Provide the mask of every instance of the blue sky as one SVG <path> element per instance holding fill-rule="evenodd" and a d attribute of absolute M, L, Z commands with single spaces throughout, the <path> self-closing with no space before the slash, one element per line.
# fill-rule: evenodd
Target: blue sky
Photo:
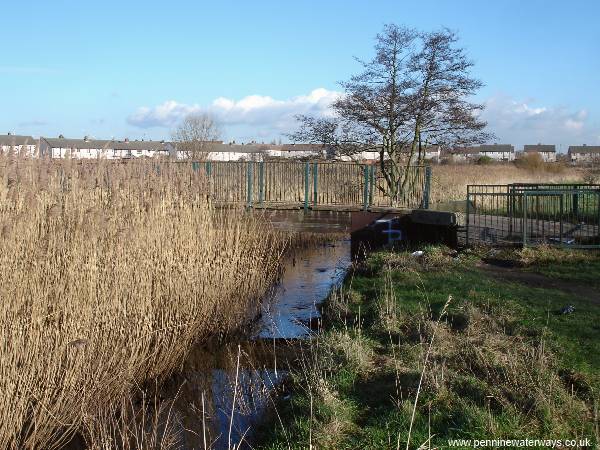
<path fill-rule="evenodd" d="M 186 113 L 209 110 L 223 122 L 223 139 L 270 140 L 281 136 L 295 126 L 292 117 L 297 112 L 323 114 L 339 88 L 337 82 L 348 78 L 359 69 L 352 57 L 370 58 L 374 37 L 387 22 L 429 30 L 445 26 L 458 32 L 469 56 L 476 62 L 472 73 L 486 84 L 476 98 L 488 105 L 485 116 L 499 141 L 514 143 L 600 144 L 600 2 L 596 0 L 550 1 L 369 1 L 181 1 L 19 1 L 3 2 L 0 53 L 0 134 L 9 131 L 22 134 L 146 138 L 168 138 L 173 127 Z"/>

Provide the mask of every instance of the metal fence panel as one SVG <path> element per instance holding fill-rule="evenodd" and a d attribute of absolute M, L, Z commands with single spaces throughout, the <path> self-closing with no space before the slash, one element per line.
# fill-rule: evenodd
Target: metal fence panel
<path fill-rule="evenodd" d="M 498 245 L 538 245 L 542 243 L 564 245 L 574 247 L 600 247 L 600 185 L 568 184 L 513 184 L 509 185 L 468 185 L 467 192 L 466 240 L 468 245 L 480 242 Z"/>

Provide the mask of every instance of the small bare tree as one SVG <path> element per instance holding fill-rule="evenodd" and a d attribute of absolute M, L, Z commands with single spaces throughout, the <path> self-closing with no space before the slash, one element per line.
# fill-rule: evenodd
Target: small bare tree
<path fill-rule="evenodd" d="M 178 152 L 182 152 L 186 159 L 201 160 L 206 159 L 211 151 L 211 149 L 221 136 L 220 124 L 209 114 L 205 113 L 187 115 L 172 134 L 172 138 L 176 145 Z"/>
<path fill-rule="evenodd" d="M 471 77 L 469 73 L 472 63 L 466 57 L 463 49 L 455 47 L 457 36 L 446 28 L 440 31 L 425 33 L 395 25 L 386 25 L 376 39 L 375 56 L 371 61 L 360 61 L 364 71 L 341 83 L 344 93 L 332 106 L 334 118 L 319 118 L 299 116 L 300 126 L 298 131 L 290 135 L 291 139 L 298 142 L 317 143 L 334 150 L 337 155 L 345 155 L 358 160 L 363 151 L 378 152 L 380 172 L 385 180 L 384 192 L 395 202 L 408 186 L 408 166 L 424 160 L 423 146 L 436 145 L 447 146 L 479 143 L 489 139 L 491 135 L 484 132 L 486 124 L 477 117 L 484 106 L 468 102 L 469 98 L 482 86 L 481 82 Z"/>

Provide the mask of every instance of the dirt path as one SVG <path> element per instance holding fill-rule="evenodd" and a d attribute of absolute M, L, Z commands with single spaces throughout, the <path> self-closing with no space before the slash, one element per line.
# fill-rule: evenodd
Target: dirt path
<path fill-rule="evenodd" d="M 515 267 L 509 267 L 482 262 L 478 264 L 478 268 L 487 274 L 497 279 L 523 284 L 533 288 L 556 289 L 566 293 L 596 304 L 600 304 L 600 290 L 563 280 L 551 278 L 539 273 L 523 271 L 522 269 Z"/>

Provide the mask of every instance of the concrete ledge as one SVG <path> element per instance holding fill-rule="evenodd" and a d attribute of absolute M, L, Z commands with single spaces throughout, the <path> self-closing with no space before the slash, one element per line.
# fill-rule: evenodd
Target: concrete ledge
<path fill-rule="evenodd" d="M 458 224 L 457 218 L 455 213 L 451 212 L 438 211 L 428 210 L 413 210 L 411 214 L 411 220 L 415 223 L 431 225 L 448 226 L 457 226 Z"/>

